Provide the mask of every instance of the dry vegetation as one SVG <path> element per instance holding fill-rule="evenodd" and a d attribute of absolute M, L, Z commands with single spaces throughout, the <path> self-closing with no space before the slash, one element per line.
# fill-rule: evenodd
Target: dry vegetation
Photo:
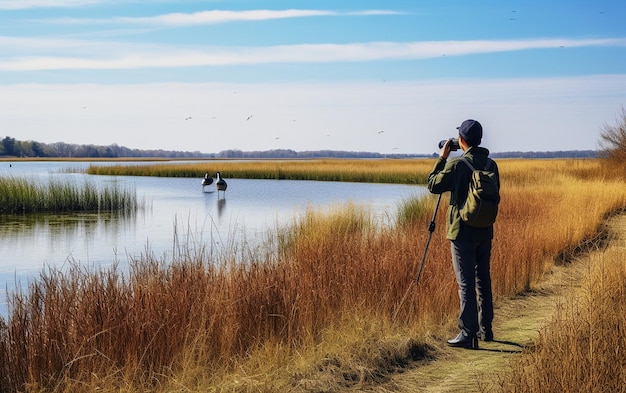
<path fill-rule="evenodd" d="M 12 295 L 8 320 L 0 322 L 0 391 L 273 391 L 329 391 L 378 383 L 395 370 L 436 355 L 431 343 L 448 335 L 459 305 L 449 257 L 449 246 L 444 237 L 444 213 L 440 214 L 419 285 L 413 283 L 427 234 L 434 198 L 419 202 L 408 202 L 400 208 L 396 225 L 381 225 L 364 209 L 350 204 L 331 211 L 311 211 L 289 228 L 278 231 L 264 249 L 250 250 L 239 244 L 219 255 L 195 247 L 183 248 L 173 261 L 160 261 L 148 254 L 133 263 L 127 276 L 114 269 L 98 273 L 75 266 L 66 271 L 49 270 L 26 292 Z M 626 208 L 624 168 L 605 166 L 598 160 L 499 160 L 503 185 L 501 211 L 496 227 L 492 266 L 493 289 L 497 297 L 509 296 L 530 288 L 544 274 L 546 259 L 565 263 L 581 249 L 579 245 L 595 241 L 606 216 Z M 244 162 L 242 172 L 270 170 L 283 179 L 300 170 L 302 178 L 314 178 L 307 171 L 336 180 L 383 179 L 413 183 L 423 181 L 433 165 L 431 160 L 345 162 L 348 167 L 340 170 L 342 160 L 335 160 L 331 171 L 327 161 L 312 161 L 288 170 L 290 162 L 265 162 L 263 169 Z M 623 285 L 623 273 L 614 280 L 604 279 L 613 300 L 624 303 L 624 292 L 612 290 Z M 569 349 L 565 346 L 545 355 L 558 368 L 562 362 L 553 362 Z M 217 171 L 212 164 L 196 164 L 194 175 Z M 226 168 L 220 163 L 220 171 L 233 177 L 238 165 Z M 611 362 L 610 354 L 592 364 L 599 367 Z M 596 315 L 588 314 L 588 322 L 596 321 Z M 616 336 L 624 338 L 618 323 Z"/>
<path fill-rule="evenodd" d="M 585 257 L 589 264 L 574 267 L 583 269 L 581 282 L 563 283 L 569 287 L 564 301 L 560 302 L 550 321 L 544 328 L 534 346 L 528 349 L 517 362 L 513 372 L 502 382 L 502 391 L 507 392 L 541 393 L 546 392 L 626 392 L 626 327 L 624 317 L 626 313 L 626 235 L 626 226 L 622 225 L 620 234 L 614 234 L 613 244 L 605 249 L 595 250 Z"/>
<path fill-rule="evenodd" d="M 226 178 L 269 179 L 336 181 L 382 183 L 424 184 L 431 169 L 432 161 L 420 159 L 412 160 L 362 160 L 322 159 L 320 160 L 285 160 L 273 161 L 263 160 L 241 161 L 224 161 L 172 164 L 136 165 L 102 166 L 94 164 L 89 167 L 87 172 L 91 174 L 106 175 L 153 176 L 172 177 L 201 177 L 206 173 L 214 175 L 218 170 Z"/>

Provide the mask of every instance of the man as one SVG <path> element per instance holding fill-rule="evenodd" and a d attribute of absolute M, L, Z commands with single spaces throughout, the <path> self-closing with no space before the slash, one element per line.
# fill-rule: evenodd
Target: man
<path fill-rule="evenodd" d="M 447 160 L 451 150 L 451 141 L 447 140 L 441 150 L 440 155 L 428 179 L 428 188 L 434 195 L 450 191 L 450 203 L 447 214 L 447 237 L 451 242 L 452 262 L 459 290 L 460 304 L 460 312 L 458 324 L 461 331 L 455 338 L 448 340 L 449 346 L 478 349 L 478 337 L 486 341 L 493 341 L 492 321 L 493 317 L 493 309 L 490 270 L 490 259 L 493 234 L 493 225 L 482 228 L 469 226 L 461 218 L 459 212 L 467 197 L 472 171 L 460 158 Z M 479 146 L 483 135 L 482 125 L 477 121 L 468 118 L 457 128 L 459 132 L 458 143 L 463 152 L 463 156 L 477 169 L 484 169 L 488 162 L 489 150 Z M 498 169 L 496 163 L 492 162 L 490 170 L 495 171 L 498 187 L 500 183 Z"/>

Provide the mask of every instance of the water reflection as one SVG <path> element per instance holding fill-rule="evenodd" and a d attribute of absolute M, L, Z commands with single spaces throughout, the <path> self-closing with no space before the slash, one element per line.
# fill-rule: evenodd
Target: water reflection
<path fill-rule="evenodd" d="M 110 258 L 121 233 L 128 233 L 134 231 L 136 226 L 136 213 L 93 213 L 18 215 L 0 215 L 0 250 L 6 251 L 0 254 L 0 272 L 7 270 L 29 270 L 40 267 L 45 263 L 59 263 L 71 258 L 79 260 L 90 260 L 94 257 L 102 262 Z M 105 243 L 113 247 L 104 255 L 90 255 L 90 252 L 100 253 L 98 243 Z"/>
<path fill-rule="evenodd" d="M 221 219 L 223 215 L 225 208 L 226 203 L 226 199 L 224 198 L 218 198 L 217 203 L 217 210 L 218 218 Z"/>

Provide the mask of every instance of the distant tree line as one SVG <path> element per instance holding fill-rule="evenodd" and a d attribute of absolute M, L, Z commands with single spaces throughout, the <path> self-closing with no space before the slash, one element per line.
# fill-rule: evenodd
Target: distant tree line
<path fill-rule="evenodd" d="M 523 152 L 519 151 L 509 152 L 491 153 L 490 156 L 494 158 L 595 158 L 600 154 L 595 150 L 570 150 L 568 151 L 552 151 L 536 152 L 538 151 Z"/>
<path fill-rule="evenodd" d="M 353 151 L 326 150 L 308 151 L 297 151 L 289 149 L 273 149 L 275 150 L 259 151 L 226 150 L 212 155 L 216 158 L 233 158 L 250 159 L 255 158 L 266 159 L 296 159 L 319 158 L 403 158 L 430 157 L 430 155 L 404 154 L 385 154 L 373 152 Z"/>
<path fill-rule="evenodd" d="M 72 157 L 77 158 L 189 158 L 198 158 L 211 157 L 214 155 L 198 152 L 193 152 L 162 150 L 148 150 L 132 149 L 114 144 L 106 146 L 70 144 L 61 142 L 47 144 L 33 141 L 19 141 L 11 137 L 7 136 L 0 142 L 0 156 L 26 157 L 31 158 L 37 157 L 66 158 Z"/>
<path fill-rule="evenodd" d="M 437 157 L 438 153 L 428 154 L 385 154 L 373 152 L 328 150 L 308 151 L 297 151 L 289 149 L 277 149 L 262 151 L 245 151 L 234 149 L 213 153 L 164 150 L 148 150 L 132 149 L 114 144 L 107 146 L 69 144 L 61 142 L 47 144 L 33 141 L 19 141 L 14 138 L 7 136 L 0 142 L 0 156 L 36 158 L 34 157 L 65 158 L 190 158 L 239 159 L 299 159 L 322 158 L 399 158 L 422 158 Z M 491 156 L 495 158 L 593 158 L 601 155 L 598 151 L 592 150 L 573 151 L 523 152 L 508 152 L 492 153 Z"/>

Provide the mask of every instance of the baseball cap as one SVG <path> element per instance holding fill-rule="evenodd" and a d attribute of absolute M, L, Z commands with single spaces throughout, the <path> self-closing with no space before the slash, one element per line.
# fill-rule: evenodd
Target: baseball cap
<path fill-rule="evenodd" d="M 457 128 L 459 131 L 459 135 L 471 146 L 476 146 L 480 144 L 482 138 L 483 132 L 481 124 L 478 121 L 471 119 L 463 121 L 463 123 Z"/>

